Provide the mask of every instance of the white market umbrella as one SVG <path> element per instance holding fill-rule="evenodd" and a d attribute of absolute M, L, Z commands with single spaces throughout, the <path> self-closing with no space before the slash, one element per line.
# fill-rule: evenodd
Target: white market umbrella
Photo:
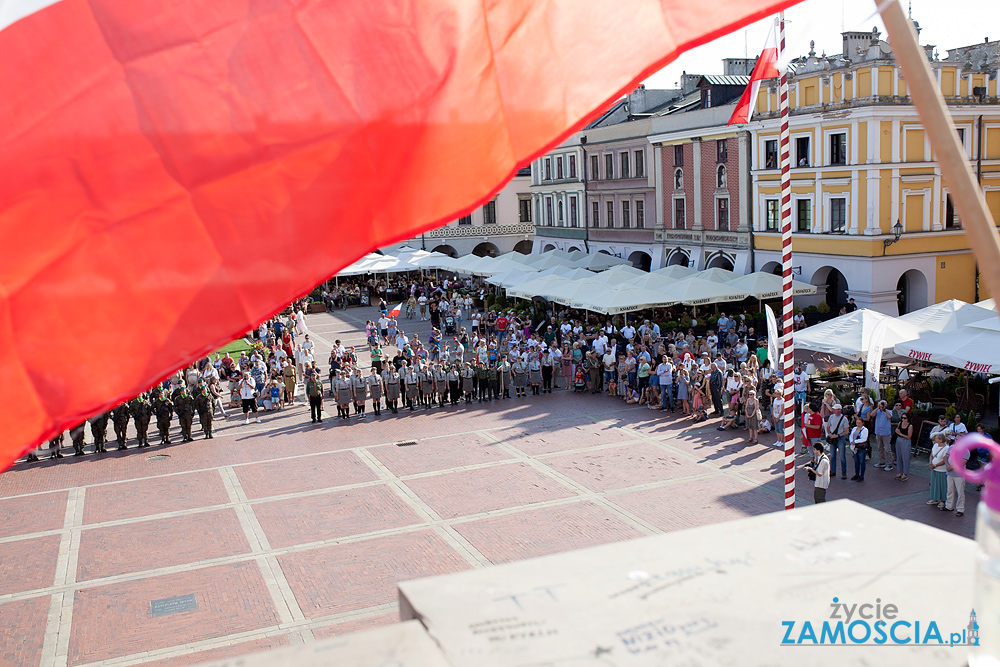
<path fill-rule="evenodd" d="M 697 277 L 704 280 L 708 280 L 727 284 L 740 277 L 742 275 L 731 271 L 715 267 L 698 272 Z"/>
<path fill-rule="evenodd" d="M 564 289 L 581 283 L 552 275 L 536 277 L 506 290 L 508 296 L 525 299 L 531 299 L 535 297 L 541 297 L 547 300 L 551 300 L 557 289 L 561 287 Z"/>
<path fill-rule="evenodd" d="M 882 346 L 884 350 L 893 349 L 898 343 L 919 338 L 923 332 L 920 328 L 879 312 L 868 309 L 859 309 L 794 333 L 793 341 L 796 349 L 803 349 L 833 354 L 858 361 L 866 359 L 874 330 L 882 320 L 889 320 Z"/>
<path fill-rule="evenodd" d="M 589 269 L 593 271 L 601 271 L 617 265 L 629 264 L 628 260 L 604 253 L 597 253 L 592 255 L 588 255 L 584 258 L 576 260 L 578 266 Z"/>
<path fill-rule="evenodd" d="M 662 307 L 673 303 L 665 300 L 662 294 L 654 291 L 625 284 L 594 290 L 585 290 L 570 303 L 572 307 L 609 315 L 625 313 L 652 307 Z"/>
<path fill-rule="evenodd" d="M 700 272 L 695 269 L 678 265 L 671 265 L 650 273 L 653 275 L 660 275 L 668 277 L 672 279 L 678 280 L 694 276 Z"/>
<path fill-rule="evenodd" d="M 659 274 L 655 272 L 636 277 L 632 277 L 629 281 L 629 284 L 641 288 L 657 290 L 663 290 L 675 283 L 678 280 L 665 275 Z"/>
<path fill-rule="evenodd" d="M 733 287 L 747 292 L 759 300 L 765 300 L 781 298 L 783 293 L 783 281 L 782 276 L 764 272 L 757 272 L 737 277 L 727 284 Z M 794 295 L 804 295 L 815 294 L 818 289 L 815 285 L 793 280 L 792 285 Z"/>
<path fill-rule="evenodd" d="M 558 267 L 553 269 L 556 275 L 572 280 L 593 280 L 596 274 L 586 269 L 580 268 Z"/>
<path fill-rule="evenodd" d="M 413 264 L 421 268 L 430 269 L 447 269 L 457 261 L 446 254 L 431 251 L 428 255 L 408 260 Z"/>
<path fill-rule="evenodd" d="M 664 296 L 664 302 L 681 303 L 694 306 L 712 303 L 743 300 L 749 295 L 745 292 L 721 283 L 705 280 L 695 277 L 690 277 L 678 281 L 667 287 L 657 291 Z"/>

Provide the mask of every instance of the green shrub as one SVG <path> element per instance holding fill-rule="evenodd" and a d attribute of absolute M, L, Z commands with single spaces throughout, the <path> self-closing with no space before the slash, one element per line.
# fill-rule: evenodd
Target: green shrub
<path fill-rule="evenodd" d="M 954 417 L 957 412 L 956 408 L 954 406 L 950 406 L 945 410 L 944 414 L 949 423 L 953 420 Z"/>
<path fill-rule="evenodd" d="M 821 314 L 826 314 L 830 312 L 830 307 L 827 302 L 823 301 L 817 305 L 817 311 Z"/>
<path fill-rule="evenodd" d="M 710 327 L 714 327 L 716 326 L 718 322 L 718 318 L 716 317 L 709 317 L 707 321 L 707 325 Z"/>
<path fill-rule="evenodd" d="M 678 321 L 672 320 L 661 324 L 661 334 L 665 334 L 667 330 L 674 329 L 678 328 Z"/>
<path fill-rule="evenodd" d="M 816 305 L 811 305 L 804 308 L 802 312 L 807 313 L 813 313 L 818 312 L 818 309 Z"/>
<path fill-rule="evenodd" d="M 895 403 L 898 396 L 897 390 L 893 387 L 890 386 L 885 388 L 883 392 L 883 396 L 886 401 L 889 408 L 891 409 Z"/>

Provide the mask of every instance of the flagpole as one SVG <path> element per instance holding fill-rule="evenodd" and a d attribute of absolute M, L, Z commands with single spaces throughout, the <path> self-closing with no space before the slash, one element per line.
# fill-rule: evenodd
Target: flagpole
<path fill-rule="evenodd" d="M 785 510 L 795 508 L 795 411 L 793 385 L 794 350 L 792 334 L 793 318 L 792 261 L 792 233 L 788 83 L 785 53 L 785 21 L 783 12 L 779 15 L 778 48 L 780 128 L 780 164 L 782 240 L 782 329 L 783 333 L 780 353 L 782 357 L 782 391 L 784 411 L 783 419 L 782 442 L 784 448 Z"/>

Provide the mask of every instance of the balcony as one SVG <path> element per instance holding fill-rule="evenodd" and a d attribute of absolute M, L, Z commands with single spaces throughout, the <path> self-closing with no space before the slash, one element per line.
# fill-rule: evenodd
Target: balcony
<path fill-rule="evenodd" d="M 529 223 L 518 223 L 520 224 L 460 225 L 451 225 L 439 228 L 426 233 L 426 237 L 433 238 L 478 237 L 484 236 L 531 235 L 535 233 L 536 227 Z"/>

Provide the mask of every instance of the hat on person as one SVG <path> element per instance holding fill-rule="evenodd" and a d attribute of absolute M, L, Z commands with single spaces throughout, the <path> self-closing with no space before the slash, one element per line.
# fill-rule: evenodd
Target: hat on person
<path fill-rule="evenodd" d="M 842 405 L 839 404 L 839 403 L 832 405 L 832 409 L 837 410 L 842 410 Z"/>

